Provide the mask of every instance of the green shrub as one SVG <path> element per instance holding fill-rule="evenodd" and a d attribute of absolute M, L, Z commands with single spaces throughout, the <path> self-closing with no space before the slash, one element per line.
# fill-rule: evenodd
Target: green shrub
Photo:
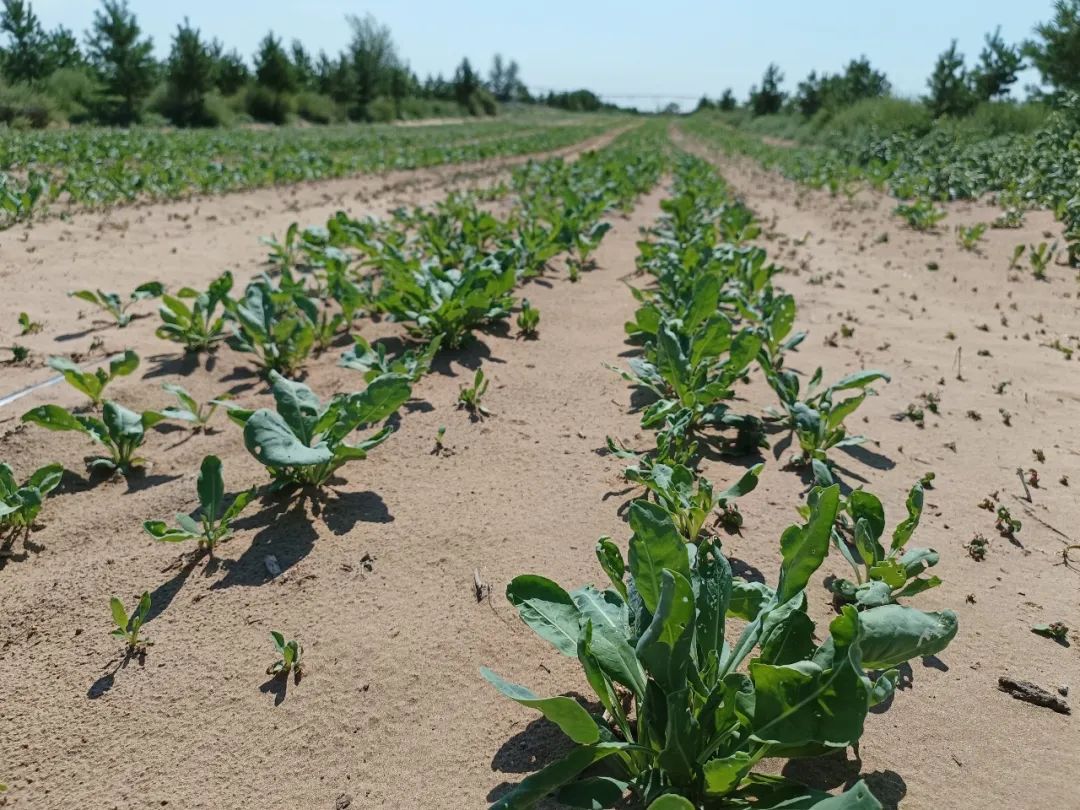
<path fill-rule="evenodd" d="M 497 103 L 493 95 L 485 89 L 479 88 L 470 95 L 468 102 L 468 110 L 470 115 L 477 116 L 493 116 L 497 114 Z"/>
<path fill-rule="evenodd" d="M 295 111 L 295 99 L 291 94 L 274 92 L 263 86 L 255 84 L 250 86 L 246 93 L 246 110 L 257 121 L 278 124 L 287 123 Z"/>
<path fill-rule="evenodd" d="M 994 101 L 980 104 L 971 115 L 957 122 L 958 127 L 982 138 L 1006 134 L 1022 134 L 1034 132 L 1046 125 L 1049 111 L 1045 106 L 1039 103 L 1018 103 L 1006 101 Z"/>
<path fill-rule="evenodd" d="M 93 118 L 101 100 L 101 85 L 88 70 L 77 68 L 63 68 L 53 72 L 42 83 L 42 91 L 51 100 L 57 111 L 58 116 L 72 123 L 85 123 Z"/>
<path fill-rule="evenodd" d="M 296 111 L 300 118 L 315 124 L 329 124 L 342 120 L 343 116 L 337 104 L 328 96 L 310 91 L 302 91 L 296 97 Z"/>
<path fill-rule="evenodd" d="M 398 116 L 397 106 L 392 98 L 384 96 L 379 96 L 366 105 L 363 117 L 367 120 L 375 122 L 388 122 L 397 120 Z"/>
<path fill-rule="evenodd" d="M 400 111 L 401 118 L 408 120 L 417 120 L 431 118 L 441 118 L 454 117 L 461 114 L 460 107 L 454 102 L 437 99 L 426 99 L 413 97 L 401 100 Z"/>
<path fill-rule="evenodd" d="M 47 95 L 25 84 L 0 85 L 0 123 L 19 128 L 31 128 L 38 129 L 47 127 L 49 123 L 59 118 L 59 112 L 54 102 Z"/>
<path fill-rule="evenodd" d="M 846 138 L 872 128 L 883 134 L 906 132 L 924 133 L 929 130 L 933 119 L 925 105 L 911 100 L 895 98 L 865 99 L 849 107 L 833 112 L 822 110 L 812 120 L 812 125 L 826 136 Z"/>

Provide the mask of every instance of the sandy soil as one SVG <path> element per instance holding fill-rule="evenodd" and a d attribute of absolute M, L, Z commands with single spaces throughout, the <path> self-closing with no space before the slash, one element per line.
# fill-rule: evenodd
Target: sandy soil
<path fill-rule="evenodd" d="M 42 401 L 76 404 L 78 397 L 57 386 L 0 409 L 0 454 L 21 472 L 56 459 L 75 471 L 45 507 L 30 556 L 0 570 L 0 724 L 6 731 L 0 766 L 10 807 L 481 807 L 560 752 L 559 732 L 493 691 L 476 672 L 483 663 L 542 694 L 589 693 L 580 670 L 524 628 L 501 594 L 511 576 L 533 570 L 571 586 L 600 579 L 592 548 L 600 533 L 627 538 L 619 509 L 633 494 L 620 478 L 621 463 L 601 452 L 608 433 L 634 443 L 638 428 L 626 384 L 601 366 L 625 353 L 622 325 L 635 307 L 620 278 L 633 270 L 638 228 L 655 220 L 665 190 L 659 188 L 614 227 L 597 254 L 598 267 L 575 286 L 558 277 L 523 290 L 543 314 L 539 341 L 488 336 L 419 382 L 396 434 L 366 461 L 349 465 L 325 502 L 253 504 L 215 564 L 184 568 L 174 548 L 146 538 L 140 522 L 195 507 L 195 474 L 203 454 L 220 454 L 231 491 L 266 481 L 262 469 L 242 448 L 238 429 L 222 418 L 208 436 L 178 430 L 152 434 L 146 450 L 154 465 L 142 479 L 91 484 L 79 475 L 89 443 L 77 436 L 16 427 L 14 417 Z M 807 374 L 822 363 L 831 379 L 860 366 L 884 366 L 895 378 L 858 413 L 875 442 L 843 462 L 850 483 L 863 479 L 884 498 L 893 525 L 909 484 L 929 469 L 938 474 L 918 541 L 941 550 L 943 587 L 920 598 L 923 607 L 958 610 L 962 634 L 942 656 L 916 664 L 890 709 L 869 721 L 861 759 L 789 766 L 789 774 L 832 787 L 862 773 L 888 807 L 1069 807 L 1079 739 L 1074 719 L 1015 701 L 995 689 L 998 675 L 1028 678 L 1048 688 L 1080 684 L 1077 652 L 1031 634 L 1030 625 L 1059 619 L 1077 627 L 1077 573 L 1058 564 L 1063 541 L 1049 526 L 1073 536 L 1080 512 L 1061 475 L 1080 485 L 1074 425 L 1079 391 L 1070 361 L 1043 344 L 1068 335 L 1076 314 L 1073 271 L 1054 267 L 1049 283 L 1007 280 L 1010 246 L 1055 225 L 1035 214 L 1023 232 L 992 232 L 981 257 L 960 253 L 951 238 L 902 231 L 885 202 L 867 195 L 851 207 L 737 163 L 720 161 L 724 174 L 771 225 L 768 246 L 791 269 L 779 282 L 796 295 L 809 338 L 792 363 Z M 152 338 L 155 317 L 96 332 L 63 291 L 86 284 L 126 290 L 149 278 L 202 284 L 228 266 L 244 278 L 259 269 L 258 236 L 282 231 L 289 222 L 315 223 L 342 205 L 359 215 L 443 194 L 449 181 L 430 171 L 406 188 L 400 178 L 330 184 L 124 212 L 125 230 L 89 217 L 6 234 L 0 252 L 7 291 L 0 313 L 5 329 L 20 308 L 48 321 L 35 352 L 85 350 L 97 335 L 111 352 L 131 345 L 144 357 L 139 375 L 112 383 L 111 395 L 132 407 L 162 406 L 161 382 L 180 380 L 201 400 L 231 389 L 245 405 L 268 399 L 243 359 L 225 350 L 206 368 L 188 368 L 171 345 Z M 804 484 L 768 452 L 761 488 L 743 501 L 744 533 L 726 544 L 747 572 L 775 581 L 779 531 L 792 521 Z M 153 593 L 150 655 L 124 668 L 109 629 L 108 596 L 131 599 L 145 588 Z M 303 641 L 308 669 L 302 683 L 282 689 L 266 682 L 272 628 Z M 453 406 L 460 385 L 479 363 L 494 380 L 489 399 L 495 417 L 475 424 Z M 1024 523 L 1017 546 L 998 536 L 978 502 L 994 490 Z M 357 387 L 355 373 L 335 367 L 336 352 L 312 364 L 307 382 L 322 395 Z M 941 393 L 941 409 L 923 428 L 890 418 L 925 392 Z M 4 392 L 41 379 L 44 370 L 3 368 Z M 962 548 L 977 530 L 993 539 L 986 562 L 972 561 Z M 1038 467 L 1043 483 L 1025 502 L 1015 467 Z M 736 464 L 707 463 L 704 472 L 720 485 L 739 474 Z M 743 405 L 756 410 L 774 401 L 756 378 Z M 945 224 L 989 218 L 989 210 L 963 205 Z M 818 619 L 827 617 L 827 593 L 815 585 L 810 597 Z M 474 570 L 493 589 L 490 601 L 473 598 Z M 451 454 L 433 456 L 434 435 L 443 424 Z M 263 563 L 273 553 L 285 572 L 272 580 Z M 393 334 L 390 325 L 363 326 L 365 335 Z M 856 332 L 825 345 L 844 322 Z M 843 573 L 841 560 L 828 560 L 824 573 Z M 963 346 L 962 382 L 952 363 Z"/>

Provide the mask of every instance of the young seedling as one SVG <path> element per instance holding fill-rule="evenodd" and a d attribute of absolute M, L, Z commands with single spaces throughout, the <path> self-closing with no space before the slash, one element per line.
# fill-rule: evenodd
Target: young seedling
<path fill-rule="evenodd" d="M 183 344 L 187 352 L 193 353 L 211 351 L 227 337 L 225 329 L 226 321 L 225 313 L 232 303 L 228 296 L 233 284 L 232 274 L 227 271 L 210 284 L 208 291 L 202 292 L 186 287 L 179 290 L 176 296 L 164 295 L 158 311 L 163 322 L 154 333 L 160 338 Z M 222 314 L 217 313 L 218 305 L 222 306 Z"/>
<path fill-rule="evenodd" d="M 989 540 L 983 535 L 977 533 L 965 547 L 970 557 L 976 561 L 980 562 L 985 560 L 989 549 Z"/>
<path fill-rule="evenodd" d="M 434 448 L 432 451 L 432 455 L 449 455 L 450 451 L 445 442 L 446 426 L 440 426 L 437 431 L 436 435 Z"/>
<path fill-rule="evenodd" d="M 486 379 L 482 369 L 478 368 L 475 373 L 472 385 L 465 385 L 460 388 L 458 399 L 458 407 L 467 410 L 474 419 L 481 420 L 485 417 L 492 415 L 491 411 L 482 404 L 482 400 L 488 389 L 490 380 Z"/>
<path fill-rule="evenodd" d="M 1052 622 L 1054 623 L 1036 625 L 1031 628 L 1033 633 L 1056 641 L 1060 643 L 1068 642 L 1069 627 L 1064 622 Z"/>
<path fill-rule="evenodd" d="M 219 406 L 228 402 L 231 397 L 228 393 L 219 396 L 205 403 L 199 404 L 180 384 L 166 383 L 161 387 L 176 396 L 180 406 L 170 406 L 163 408 L 161 412 L 163 416 L 169 419 L 175 419 L 191 423 L 195 431 L 199 432 L 207 429 L 208 423 L 213 416 Z"/>
<path fill-rule="evenodd" d="M 102 405 L 104 389 L 115 378 L 132 374 L 139 367 L 139 356 L 133 350 L 127 350 L 121 354 L 117 354 L 107 358 L 108 370 L 100 367 L 92 372 L 83 370 L 67 358 L 55 356 L 48 359 L 48 365 L 62 375 L 69 385 L 90 398 L 92 404 L 96 407 Z"/>
<path fill-rule="evenodd" d="M 228 539 L 233 534 L 231 525 L 256 494 L 255 488 L 238 493 L 229 506 L 225 507 L 225 489 L 220 458 L 210 455 L 203 459 L 197 483 L 197 492 L 200 504 L 200 511 L 198 521 L 185 513 L 176 513 L 177 527 L 169 527 L 164 521 L 154 520 L 145 521 L 143 525 L 145 531 L 156 540 L 164 542 L 182 542 L 195 539 L 200 550 L 205 550 L 212 558 L 214 549 L 218 543 Z"/>
<path fill-rule="evenodd" d="M 31 320 L 30 316 L 25 312 L 19 312 L 18 321 L 20 328 L 20 336 L 25 336 L 39 333 L 43 327 L 42 323 Z"/>
<path fill-rule="evenodd" d="M 93 472 L 119 472 L 126 476 L 145 464 L 145 460 L 134 455 L 145 439 L 145 431 L 165 418 L 161 413 L 150 411 L 136 413 L 112 401 L 105 401 L 101 418 L 72 413 L 56 405 L 42 405 L 22 415 L 21 422 L 33 423 L 53 431 L 71 431 L 82 432 L 109 451 L 109 456 L 93 456 L 88 462 L 88 468 Z"/>
<path fill-rule="evenodd" d="M 1020 244 L 1015 246 L 1008 269 L 1011 271 L 1019 269 L 1019 261 L 1026 249 L 1026 245 Z"/>
<path fill-rule="evenodd" d="M 148 282 L 135 288 L 126 301 L 122 300 L 119 294 L 111 292 L 84 290 L 69 292 L 69 296 L 74 297 L 94 305 L 112 317 L 118 327 L 122 328 L 129 324 L 133 317 L 127 310 L 134 304 L 140 301 L 156 298 L 164 294 L 164 286 L 159 282 Z"/>
<path fill-rule="evenodd" d="M 1048 266 L 1052 263 L 1056 255 L 1057 249 L 1056 241 L 1052 246 L 1048 246 L 1044 241 L 1037 246 L 1031 245 L 1028 250 L 1028 256 L 1034 277 L 1037 280 L 1043 281 L 1047 279 L 1046 271 Z"/>
<path fill-rule="evenodd" d="M 287 678 L 290 672 L 293 673 L 295 683 L 299 683 L 302 676 L 303 668 L 302 657 L 303 647 L 295 640 L 286 641 L 282 633 L 275 631 L 271 631 L 271 636 L 279 658 L 267 668 L 266 673 L 274 678 L 281 677 Z"/>
<path fill-rule="evenodd" d="M 910 204 L 903 203 L 894 208 L 894 213 L 902 217 L 913 230 L 924 232 L 933 230 L 939 222 L 943 220 L 947 215 L 945 211 L 936 207 L 931 199 L 921 198 Z"/>
<path fill-rule="evenodd" d="M 129 653 L 143 652 L 152 642 L 144 638 L 140 638 L 140 631 L 148 616 L 151 605 L 151 599 L 149 593 L 144 590 L 134 611 L 129 615 L 120 599 L 114 596 L 110 600 L 111 614 L 116 627 L 110 634 L 123 640 Z"/>
<path fill-rule="evenodd" d="M 37 470 L 20 486 L 11 467 L 5 463 L 0 463 L 0 557 L 2 557 L 18 535 L 28 536 L 41 509 L 46 495 L 55 489 L 61 481 L 65 469 L 59 464 L 51 464 Z"/>
<path fill-rule="evenodd" d="M 13 363 L 20 363 L 26 360 L 30 354 L 30 348 L 17 344 L 13 344 L 5 347 L 0 347 L 0 349 L 5 349 L 11 353 L 11 357 L 8 362 Z"/>
<path fill-rule="evenodd" d="M 422 349 L 405 351 L 393 357 L 388 357 L 385 345 L 381 343 L 371 344 L 361 336 L 354 335 L 354 346 L 346 351 L 337 365 L 362 372 L 366 382 L 370 382 L 379 376 L 385 374 L 402 374 L 415 383 L 430 370 L 432 362 L 442 343 L 442 335 L 437 335 L 426 344 Z"/>
<path fill-rule="evenodd" d="M 517 318 L 517 324 L 521 336 L 527 339 L 536 339 L 538 335 L 538 326 L 540 318 L 539 310 L 534 308 L 527 298 L 522 300 L 521 310 Z"/>
<path fill-rule="evenodd" d="M 966 251 L 973 252 L 977 251 L 980 243 L 988 227 L 987 223 L 978 223 L 971 226 L 964 226 L 960 225 L 956 226 L 957 241 L 961 248 Z"/>
<path fill-rule="evenodd" d="M 1021 530 L 1022 525 L 1021 521 L 1012 517 L 1008 508 L 1003 505 L 999 505 L 996 512 L 996 518 L 995 527 L 1003 537 L 1014 539 L 1016 534 Z"/>

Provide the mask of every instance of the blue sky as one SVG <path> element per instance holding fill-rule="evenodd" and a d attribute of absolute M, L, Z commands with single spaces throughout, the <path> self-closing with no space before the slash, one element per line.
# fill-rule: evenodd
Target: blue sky
<path fill-rule="evenodd" d="M 533 88 L 569 89 L 585 86 L 643 108 L 653 108 L 671 96 L 717 95 L 730 85 L 741 99 L 771 59 L 783 67 L 789 90 L 812 69 L 834 71 L 851 58 L 865 53 L 876 67 L 885 70 L 899 95 L 920 95 L 935 58 L 955 36 L 970 62 L 978 55 L 984 34 L 1000 24 L 1006 40 L 1017 41 L 1029 36 L 1035 23 L 1051 18 L 1052 0 L 908 0 L 902 3 L 874 3 L 863 0 L 779 0 L 759 2 L 668 0 L 664 4 L 637 0 L 542 0 L 519 4 L 496 0 L 371 0 L 365 4 L 340 0 L 180 0 L 130 0 L 130 6 L 163 55 L 176 26 L 185 15 L 207 35 L 218 37 L 249 57 L 268 28 L 289 39 L 297 36 L 313 51 L 337 52 L 349 39 L 344 14 L 370 12 L 391 27 L 400 52 L 420 75 L 451 71 L 464 55 L 486 71 L 496 50 L 520 62 L 522 78 Z M 89 0 L 31 0 L 46 27 L 62 23 L 81 33 L 89 25 L 96 3 Z M 1038 80 L 1029 70 L 1019 85 Z"/>

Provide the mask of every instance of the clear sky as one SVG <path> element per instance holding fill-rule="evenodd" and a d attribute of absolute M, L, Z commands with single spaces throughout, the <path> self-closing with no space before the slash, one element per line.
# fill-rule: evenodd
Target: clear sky
<path fill-rule="evenodd" d="M 372 0 L 362 3 L 339 0 L 130 0 L 130 5 L 163 56 L 177 24 L 185 15 L 208 36 L 216 36 L 248 57 L 269 28 L 288 39 L 300 38 L 313 53 L 321 48 L 335 54 L 349 40 L 344 15 L 371 13 L 391 28 L 401 54 L 421 77 L 430 72 L 450 74 L 463 55 L 486 72 L 496 51 L 520 62 L 522 78 L 533 90 L 591 88 L 618 102 L 651 109 L 673 97 L 717 96 L 729 85 L 741 99 L 771 60 L 782 66 L 789 90 L 812 69 L 835 71 L 851 58 L 864 54 L 890 77 L 897 94 L 919 96 L 936 57 L 956 37 L 970 64 L 981 49 L 983 34 L 1000 25 L 1007 42 L 1028 38 L 1035 23 L 1051 18 L 1053 0 L 910 0 L 886 3 L 863 0 L 767 0 L 754 3 L 725 0 L 670 0 L 660 3 L 637 0 L 532 0 L 526 3 L 501 0 Z M 47 29 L 61 22 L 81 34 L 89 24 L 97 4 L 91 0 L 31 0 Z M 1038 80 L 1030 71 L 1022 77 L 1019 86 Z"/>

